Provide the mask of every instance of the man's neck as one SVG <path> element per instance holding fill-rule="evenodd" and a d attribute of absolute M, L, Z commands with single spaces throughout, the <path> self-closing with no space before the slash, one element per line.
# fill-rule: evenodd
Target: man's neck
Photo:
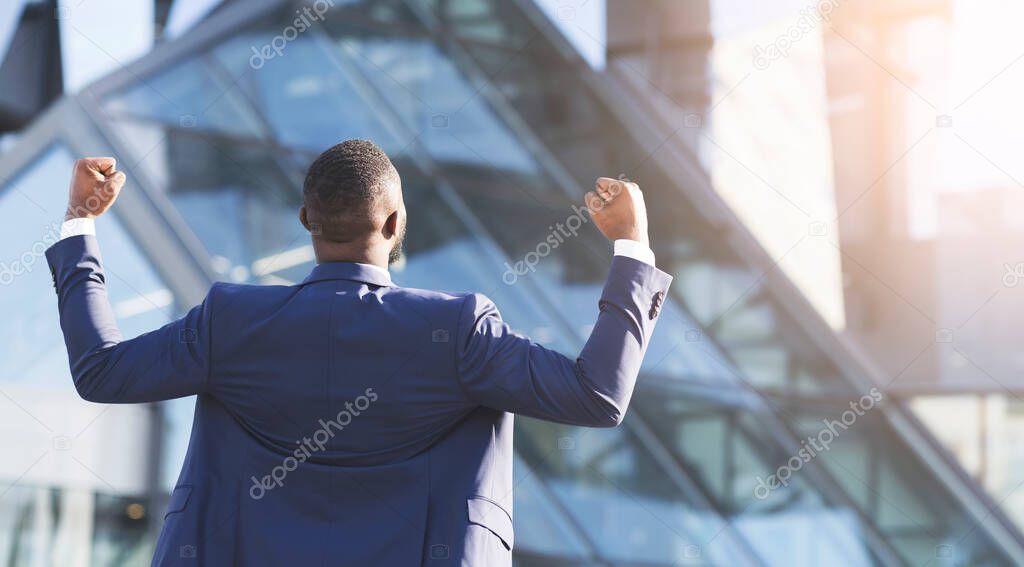
<path fill-rule="evenodd" d="M 388 253 L 375 247 L 352 243 L 318 242 L 314 241 L 313 245 L 317 263 L 348 262 L 371 265 L 388 270 Z"/>

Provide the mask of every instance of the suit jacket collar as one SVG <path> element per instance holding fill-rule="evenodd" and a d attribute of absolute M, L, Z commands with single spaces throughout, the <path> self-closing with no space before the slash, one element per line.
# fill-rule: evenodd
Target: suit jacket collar
<path fill-rule="evenodd" d="M 373 265 L 350 262 L 329 262 L 318 264 L 303 281 L 303 285 L 317 281 L 342 279 L 361 282 L 382 287 L 393 287 L 394 285 L 387 270 Z"/>

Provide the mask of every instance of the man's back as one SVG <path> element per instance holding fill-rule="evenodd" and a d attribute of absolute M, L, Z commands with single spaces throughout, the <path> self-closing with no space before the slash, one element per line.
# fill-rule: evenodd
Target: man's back
<path fill-rule="evenodd" d="M 215 285 L 207 300 L 211 323 L 210 372 L 205 393 L 200 395 L 187 463 L 172 498 L 155 564 L 177 564 L 182 552 L 195 554 L 204 565 L 309 565 L 412 565 L 421 564 L 425 555 L 443 563 L 457 558 L 470 520 L 487 527 L 475 553 L 487 556 L 489 565 L 503 560 L 513 545 L 511 510 L 511 414 L 479 407 L 465 399 L 456 376 L 456 326 L 466 297 L 395 287 L 374 269 L 356 263 L 320 266 L 304 284 L 293 286 Z"/>
<path fill-rule="evenodd" d="M 171 495 L 153 565 L 510 565 L 514 538 L 512 516 L 512 422 L 514 413 L 580 426 L 615 426 L 624 416 L 671 277 L 653 267 L 653 256 L 631 218 L 641 214 L 626 210 L 626 240 L 618 239 L 591 336 L 575 361 L 512 333 L 488 298 L 474 294 L 449 294 L 396 287 L 381 265 L 341 261 L 322 261 L 302 283 L 292 286 L 214 285 L 204 301 L 175 322 L 130 340 L 122 340 L 107 297 L 98 241 L 90 232 L 69 235 L 47 250 L 75 387 L 85 400 L 133 404 L 197 394 L 196 417 L 182 473 Z M 116 179 L 112 161 L 83 160 L 78 164 L 107 185 Z M 600 208 L 592 208 L 595 220 L 611 238 L 620 225 L 602 220 Z M 628 198 L 642 202 L 634 185 Z M 622 198 L 603 194 L 606 204 Z"/>

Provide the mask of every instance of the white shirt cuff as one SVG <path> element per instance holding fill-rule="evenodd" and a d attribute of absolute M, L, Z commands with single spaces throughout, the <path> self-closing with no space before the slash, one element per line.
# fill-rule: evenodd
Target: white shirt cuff
<path fill-rule="evenodd" d="M 85 235 L 95 235 L 95 220 L 91 218 L 77 218 L 63 221 L 60 228 L 60 240 L 74 236 Z"/>
<path fill-rule="evenodd" d="M 638 241 L 626 239 L 618 239 L 614 241 L 614 255 L 629 257 L 648 265 L 655 266 L 655 256 L 652 250 L 647 246 Z"/>

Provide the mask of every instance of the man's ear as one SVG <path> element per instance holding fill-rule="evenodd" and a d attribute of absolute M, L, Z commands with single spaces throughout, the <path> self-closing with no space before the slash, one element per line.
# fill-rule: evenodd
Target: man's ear
<path fill-rule="evenodd" d="M 299 218 L 300 222 L 308 232 L 310 228 L 308 221 L 307 215 L 307 211 L 304 205 L 299 208 Z"/>
<path fill-rule="evenodd" d="M 396 210 L 391 213 L 385 221 L 382 228 L 382 233 L 385 238 L 389 239 L 397 235 L 399 224 L 399 212 Z"/>

